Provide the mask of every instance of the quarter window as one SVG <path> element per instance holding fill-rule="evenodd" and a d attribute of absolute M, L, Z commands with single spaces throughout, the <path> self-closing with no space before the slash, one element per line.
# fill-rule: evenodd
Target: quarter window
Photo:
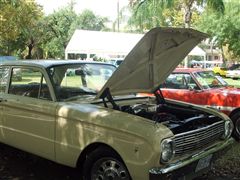
<path fill-rule="evenodd" d="M 9 90 L 9 94 L 13 94 L 23 96 L 42 99 L 51 100 L 49 89 L 49 88 L 42 73 L 37 69 L 31 68 L 13 68 L 12 71 L 11 82 Z"/>

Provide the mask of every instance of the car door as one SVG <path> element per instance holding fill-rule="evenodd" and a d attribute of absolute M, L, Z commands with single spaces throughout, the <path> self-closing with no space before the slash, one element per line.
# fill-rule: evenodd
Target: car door
<path fill-rule="evenodd" d="M 3 106 L 3 118 L 2 122 L 3 130 L 3 141 L 7 144 L 43 157 L 54 160 L 54 146 L 55 124 L 55 119 L 56 103 L 52 101 L 52 98 L 50 94 L 49 86 L 46 82 L 46 79 L 41 71 L 37 68 L 33 68 L 13 67 L 12 70 L 8 92 L 3 98 L 6 102 L 2 103 Z"/>
<path fill-rule="evenodd" d="M 171 74 L 161 86 L 161 89 L 163 94 L 165 98 L 169 98 L 172 99 L 186 102 L 196 104 L 203 104 L 205 103 L 205 99 L 199 97 L 202 97 L 204 92 L 202 91 L 189 73 L 173 73 L 175 74 Z"/>

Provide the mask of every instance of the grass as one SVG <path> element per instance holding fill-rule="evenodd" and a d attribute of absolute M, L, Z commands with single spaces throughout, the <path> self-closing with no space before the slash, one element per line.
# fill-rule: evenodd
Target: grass
<path fill-rule="evenodd" d="M 239 142 L 235 142 L 226 153 L 215 162 L 213 166 L 213 169 L 209 172 L 207 177 L 222 177 L 230 179 L 240 179 L 240 173 L 239 169 L 240 165 L 240 144 Z"/>
<path fill-rule="evenodd" d="M 240 88 L 240 79 L 234 80 L 230 78 L 223 78 L 229 85 Z"/>

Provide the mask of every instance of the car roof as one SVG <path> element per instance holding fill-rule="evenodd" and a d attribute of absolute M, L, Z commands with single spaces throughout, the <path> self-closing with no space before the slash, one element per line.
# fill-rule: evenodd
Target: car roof
<path fill-rule="evenodd" d="M 19 66 L 23 65 L 28 66 L 35 66 L 37 67 L 46 68 L 54 66 L 62 65 L 69 64 L 67 65 L 76 64 L 104 64 L 112 66 L 116 67 L 115 66 L 108 63 L 98 62 L 94 61 L 76 60 L 16 60 L 18 61 L 4 62 L 0 64 L 2 65 L 15 66 Z"/>
<path fill-rule="evenodd" d="M 207 69 L 195 68 L 177 68 L 173 71 L 177 73 L 178 73 L 182 72 L 180 73 L 193 73 L 198 72 L 209 71 L 211 71 Z"/>

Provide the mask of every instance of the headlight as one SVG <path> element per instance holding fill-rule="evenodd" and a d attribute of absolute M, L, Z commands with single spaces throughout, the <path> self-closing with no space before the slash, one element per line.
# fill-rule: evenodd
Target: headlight
<path fill-rule="evenodd" d="M 161 146 L 161 162 L 164 163 L 168 162 L 169 161 L 174 157 L 175 151 L 175 142 L 171 139 L 166 139 L 162 141 Z"/>
<path fill-rule="evenodd" d="M 231 121 L 229 120 L 230 121 L 225 121 L 225 127 L 224 125 L 225 131 L 224 132 L 223 139 L 226 139 L 230 137 L 232 133 L 233 127 L 233 125 Z"/>

